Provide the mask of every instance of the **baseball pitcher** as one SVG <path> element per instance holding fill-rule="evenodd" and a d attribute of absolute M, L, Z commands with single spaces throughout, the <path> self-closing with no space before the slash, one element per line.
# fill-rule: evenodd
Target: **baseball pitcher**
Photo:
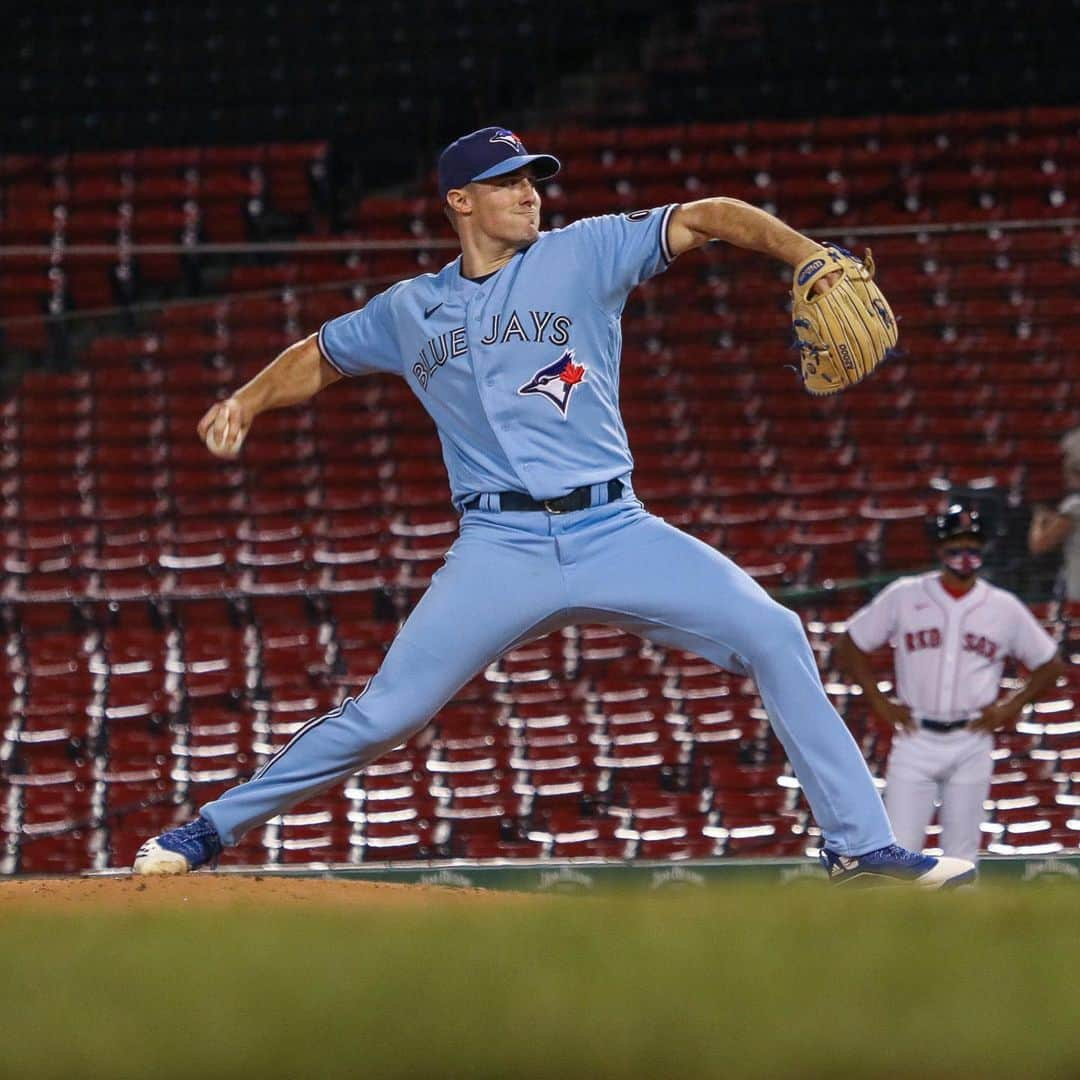
<path fill-rule="evenodd" d="M 631 290 L 691 249 L 722 240 L 794 266 L 796 321 L 807 389 L 817 394 L 841 390 L 869 374 L 896 340 L 894 321 L 866 265 L 840 249 L 819 245 L 768 214 L 735 199 L 719 198 L 585 219 L 553 231 L 541 232 L 539 182 L 558 173 L 561 163 L 548 154 L 530 154 L 511 130 L 490 126 L 456 140 L 439 156 L 438 175 L 445 212 L 461 243 L 461 255 L 439 271 L 404 280 L 291 347 L 232 397 L 211 407 L 198 426 L 199 435 L 218 456 L 235 457 L 254 420 L 266 410 L 302 402 L 341 379 L 383 371 L 404 379 L 435 422 L 461 528 L 444 562 L 364 690 L 309 723 L 250 779 L 202 808 L 197 820 L 145 842 L 134 864 L 138 873 L 181 873 L 210 862 L 251 828 L 343 780 L 417 732 L 472 677 L 500 654 L 576 621 L 610 623 L 669 647 L 690 650 L 731 671 L 751 673 L 823 832 L 826 867 L 838 882 L 874 876 L 938 887 L 970 880 L 971 863 L 921 856 L 899 848 L 858 747 L 829 703 L 799 620 L 721 553 L 651 515 L 633 493 L 632 458 L 619 408 L 622 309 Z"/>

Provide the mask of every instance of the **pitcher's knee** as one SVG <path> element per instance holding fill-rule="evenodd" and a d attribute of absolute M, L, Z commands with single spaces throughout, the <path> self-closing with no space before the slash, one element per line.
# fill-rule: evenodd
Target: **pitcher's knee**
<path fill-rule="evenodd" d="M 343 733 L 360 757 L 369 757 L 372 750 L 382 753 L 405 742 L 424 727 L 430 720 L 432 713 L 419 703 L 391 702 L 376 691 L 372 693 L 366 692 L 345 700 L 340 707 L 340 720 Z"/>
<path fill-rule="evenodd" d="M 810 648 L 800 619 L 796 613 L 771 600 L 768 607 L 763 610 L 753 624 L 754 641 L 749 652 L 749 658 L 756 666 L 761 659 L 782 654 L 789 655 L 793 652 L 800 652 Z"/>

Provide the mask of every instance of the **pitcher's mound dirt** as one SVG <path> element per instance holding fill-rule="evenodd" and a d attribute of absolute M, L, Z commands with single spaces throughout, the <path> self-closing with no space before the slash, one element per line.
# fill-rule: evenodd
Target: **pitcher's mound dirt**
<path fill-rule="evenodd" d="M 0 914 L 17 909 L 70 911 L 79 908 L 129 910 L 186 907 L 296 908 L 313 905 L 335 908 L 380 906 L 384 907 L 461 904 L 507 904 L 534 902 L 539 898 L 526 895 L 466 888 L 269 876 L 236 876 L 203 872 L 177 877 L 41 878 L 0 881 Z"/>

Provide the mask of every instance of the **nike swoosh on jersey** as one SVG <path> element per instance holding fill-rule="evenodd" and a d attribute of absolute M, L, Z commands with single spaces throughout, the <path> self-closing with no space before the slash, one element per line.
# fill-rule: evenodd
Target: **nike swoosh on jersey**
<path fill-rule="evenodd" d="M 425 309 L 424 316 L 425 320 L 433 314 L 442 306 L 444 302 L 440 302 L 429 309 Z"/>

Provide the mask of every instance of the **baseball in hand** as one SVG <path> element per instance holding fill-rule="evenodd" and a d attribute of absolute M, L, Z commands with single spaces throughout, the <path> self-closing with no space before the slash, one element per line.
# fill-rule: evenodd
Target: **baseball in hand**
<path fill-rule="evenodd" d="M 215 456 L 230 457 L 237 455 L 242 442 L 242 429 L 238 419 L 227 406 L 219 409 L 213 421 L 205 431 L 204 440 L 207 447 Z"/>
<path fill-rule="evenodd" d="M 218 423 L 213 426 L 207 431 L 205 439 L 206 444 L 209 450 L 216 455 L 225 455 L 232 452 L 236 440 L 230 440 L 228 444 L 225 439 L 225 434 L 222 423 Z"/>

